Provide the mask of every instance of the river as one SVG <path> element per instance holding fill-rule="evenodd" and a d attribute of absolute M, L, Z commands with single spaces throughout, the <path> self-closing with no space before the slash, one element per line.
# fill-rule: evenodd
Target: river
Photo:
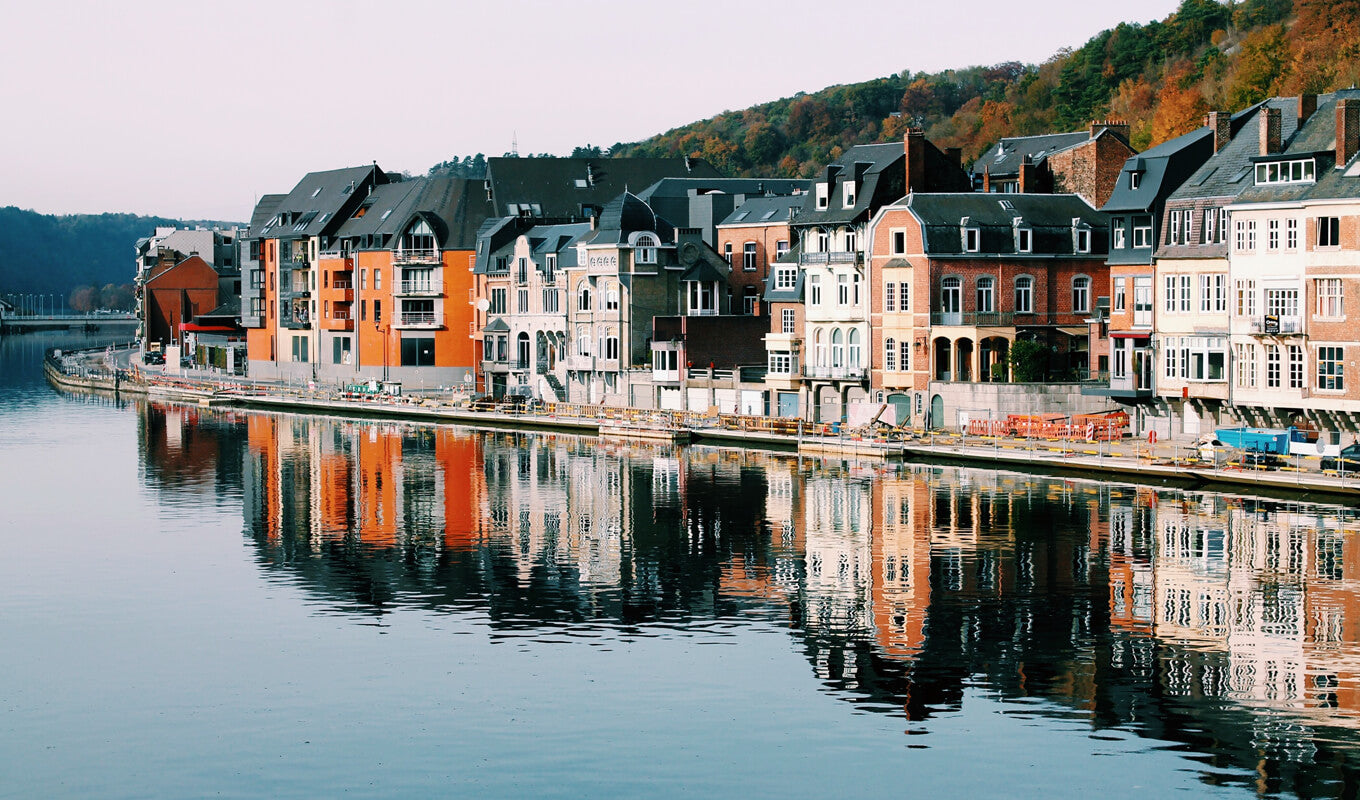
<path fill-rule="evenodd" d="M 243 412 L 58 393 L 41 379 L 42 349 L 93 344 L 81 335 L 52 333 L 0 339 L 0 797 L 272 796 L 672 797 L 984 796 L 988 797 L 1355 796 L 1360 750 L 1360 515 L 1334 506 L 920 465 L 875 465 L 712 448 L 607 443 L 568 435 L 476 432 L 456 427 Z"/>

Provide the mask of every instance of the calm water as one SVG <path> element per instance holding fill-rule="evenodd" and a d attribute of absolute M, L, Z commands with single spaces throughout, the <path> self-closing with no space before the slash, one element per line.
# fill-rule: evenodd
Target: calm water
<path fill-rule="evenodd" d="M 999 796 L 1354 796 L 1360 752 L 1360 521 L 1349 509 L 948 469 L 861 466 L 712 449 L 617 445 L 565 436 L 474 433 L 452 428 L 230 412 L 57 394 L 40 379 L 41 348 L 83 340 L 48 335 L 0 341 L 0 795 L 13 797 L 366 796 Z"/>

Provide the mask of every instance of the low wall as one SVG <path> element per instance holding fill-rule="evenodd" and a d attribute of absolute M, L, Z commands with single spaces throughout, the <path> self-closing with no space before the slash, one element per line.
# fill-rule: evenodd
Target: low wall
<path fill-rule="evenodd" d="M 1003 419 L 1010 414 L 1058 413 L 1067 415 L 1100 413 L 1122 409 L 1108 397 L 1082 395 L 1080 383 L 988 383 L 930 382 L 926 408 L 934 407 L 934 397 L 939 396 L 943 402 L 943 418 L 930 420 L 931 426 L 957 430 L 971 420 L 986 419 Z"/>

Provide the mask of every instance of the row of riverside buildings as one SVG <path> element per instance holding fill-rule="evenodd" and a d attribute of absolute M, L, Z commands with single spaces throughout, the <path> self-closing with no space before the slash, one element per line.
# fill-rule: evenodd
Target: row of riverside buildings
<path fill-rule="evenodd" d="M 1346 319 L 1360 287 L 1360 90 L 1268 100 L 1234 114 L 1211 112 L 1197 130 L 1138 154 L 1122 122 L 1101 120 L 1078 132 L 1002 139 L 966 170 L 956 149 L 939 149 L 914 129 L 900 142 L 852 147 L 810 180 L 725 178 L 703 159 L 492 158 L 485 178 L 402 178 L 374 165 L 307 174 L 290 193 L 263 196 L 238 244 L 240 330 L 221 338 L 251 377 L 341 385 L 377 378 L 412 389 L 527 396 L 547 401 L 799 417 L 808 421 L 956 426 L 978 416 L 1010 412 L 1127 410 L 1135 431 L 1194 437 L 1223 425 L 1308 423 L 1333 432 L 1360 430 L 1356 324 Z M 1044 382 L 1020 383 L 1010 355 L 1017 342 L 1038 342 Z M 171 334 L 196 333 L 185 347 L 198 352 L 223 320 L 194 318 Z"/>

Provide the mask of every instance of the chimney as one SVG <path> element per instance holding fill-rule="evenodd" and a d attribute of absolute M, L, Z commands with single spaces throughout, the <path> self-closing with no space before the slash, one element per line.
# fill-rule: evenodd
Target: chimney
<path fill-rule="evenodd" d="M 1018 192 L 1022 194 L 1029 193 L 1034 193 L 1039 191 L 1036 168 L 1029 155 L 1024 155 L 1022 159 L 1021 163 L 1018 169 Z"/>
<path fill-rule="evenodd" d="M 1213 140 L 1213 151 L 1216 153 L 1223 149 L 1229 142 L 1231 137 L 1230 122 L 1231 117 L 1230 113 L 1222 111 L 1210 111 L 1207 116 L 1205 125 L 1212 130 Z"/>
<path fill-rule="evenodd" d="M 1101 130 L 1108 130 L 1119 135 L 1126 143 L 1129 138 L 1129 127 L 1128 123 L 1122 120 L 1113 120 L 1108 119 L 1099 121 L 1094 120 L 1090 123 L 1089 130 L 1089 138 L 1093 139 L 1100 134 Z"/>
<path fill-rule="evenodd" d="M 1297 105 L 1297 127 L 1301 128 L 1317 109 L 1317 94 L 1302 94 L 1298 96 Z"/>
<path fill-rule="evenodd" d="M 905 190 L 909 193 L 927 190 L 926 171 L 926 142 L 923 130 L 919 128 L 911 128 L 907 132 L 904 142 L 905 162 Z"/>
<path fill-rule="evenodd" d="M 1336 166 L 1340 168 L 1348 164 L 1360 148 L 1360 99 L 1347 98 L 1338 100 L 1336 106 Z"/>
<path fill-rule="evenodd" d="M 990 165 L 986 165 L 983 170 L 982 181 L 982 187 L 981 191 L 984 193 L 990 193 L 991 189 L 990 182 Z"/>
<path fill-rule="evenodd" d="M 1279 109 L 1267 106 L 1261 109 L 1259 119 L 1260 133 L 1259 137 L 1260 147 L 1259 155 L 1266 156 L 1279 153 L 1281 149 L 1281 113 Z"/>

